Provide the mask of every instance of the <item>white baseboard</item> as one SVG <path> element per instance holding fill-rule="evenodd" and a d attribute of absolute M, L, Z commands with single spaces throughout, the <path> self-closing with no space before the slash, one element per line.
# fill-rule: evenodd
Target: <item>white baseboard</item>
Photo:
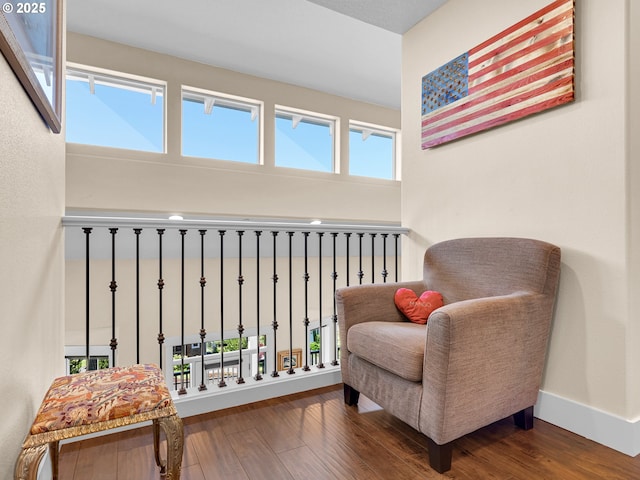
<path fill-rule="evenodd" d="M 279 377 L 273 378 L 267 373 L 262 380 L 258 381 L 248 377 L 243 385 L 239 385 L 233 380 L 229 380 L 226 387 L 210 386 L 208 390 L 201 392 L 197 391 L 197 388 L 187 389 L 187 395 L 181 396 L 172 391 L 172 396 L 179 415 L 182 418 L 255 402 L 341 383 L 341 375 L 340 366 L 327 366 L 323 369 L 312 368 L 310 372 L 304 372 L 300 369 L 296 369 L 294 374 L 290 375 L 285 372 L 281 372 Z"/>
<path fill-rule="evenodd" d="M 634 457 L 640 453 L 640 420 L 631 421 L 580 403 L 540 390 L 537 404 L 534 409 L 534 416 L 540 419 L 628 455 Z"/>

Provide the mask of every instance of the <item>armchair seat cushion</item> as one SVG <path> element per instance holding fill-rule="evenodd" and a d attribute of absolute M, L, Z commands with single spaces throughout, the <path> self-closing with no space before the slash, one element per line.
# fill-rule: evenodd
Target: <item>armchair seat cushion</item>
<path fill-rule="evenodd" d="M 426 326 L 409 322 L 395 322 L 371 321 L 353 325 L 348 332 L 347 348 L 350 353 L 409 381 L 418 382 L 422 381 L 425 348 Z"/>

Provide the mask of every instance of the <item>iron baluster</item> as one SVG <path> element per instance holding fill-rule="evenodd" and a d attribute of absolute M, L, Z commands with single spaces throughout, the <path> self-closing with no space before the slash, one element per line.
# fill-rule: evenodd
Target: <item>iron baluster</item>
<path fill-rule="evenodd" d="M 338 233 L 331 233 L 332 237 L 332 243 L 333 247 L 332 251 L 333 257 L 333 271 L 331 275 L 333 282 L 333 313 L 332 317 L 333 323 L 333 339 L 334 343 L 333 348 L 333 359 L 330 365 L 336 366 L 339 364 L 337 360 L 337 308 L 335 296 L 336 291 L 337 287 L 337 281 L 338 275 L 337 271 L 336 258 L 337 253 L 336 250 L 336 240 Z"/>
<path fill-rule="evenodd" d="M 337 233 L 332 233 L 333 241 L 333 272 L 331 272 L 331 277 L 333 281 L 333 315 L 330 317 L 333 321 L 333 359 L 330 364 L 334 366 L 338 365 L 338 312 L 336 302 L 336 294 L 338 278 L 338 270 L 336 262 L 336 241 Z"/>
<path fill-rule="evenodd" d="M 350 238 L 352 234 L 353 233 L 347 232 L 345 233 L 346 241 L 346 286 L 350 286 Z"/>
<path fill-rule="evenodd" d="M 375 283 L 375 240 L 376 234 L 374 233 L 370 233 L 371 239 L 371 284 Z"/>
<path fill-rule="evenodd" d="M 184 362 L 186 346 L 185 343 L 184 315 L 185 297 L 185 236 L 188 230 L 180 229 L 179 232 L 181 236 L 181 349 L 180 347 L 181 355 L 181 370 L 180 368 L 181 376 L 181 387 L 178 392 L 179 396 L 188 393 L 184 385 L 184 376 L 185 366 Z"/>
<path fill-rule="evenodd" d="M 205 383 L 205 359 L 204 361 L 206 345 L 205 344 L 206 333 L 204 321 L 205 317 L 205 301 L 204 303 L 206 282 L 204 262 L 204 241 L 207 231 L 203 229 L 199 231 L 201 242 L 201 275 L 200 279 L 201 295 L 201 322 L 200 337 L 201 341 L 200 343 L 201 365 L 201 383 L 198 388 L 199 391 L 207 390 Z"/>
<path fill-rule="evenodd" d="M 226 232 L 225 230 L 219 230 L 220 242 L 220 378 L 218 384 L 219 387 L 226 387 L 224 367 L 224 349 L 225 345 L 224 340 L 224 274 L 223 270 L 224 258 L 224 236 Z"/>
<path fill-rule="evenodd" d="M 398 253 L 398 241 L 400 234 L 394 233 L 396 234 L 393 234 L 394 238 L 395 248 L 395 254 L 394 252 L 395 258 L 395 282 L 398 282 L 399 277 L 398 274 L 398 262 L 399 258 Z"/>
<path fill-rule="evenodd" d="M 386 266 L 386 243 L 388 235 L 388 234 L 385 233 L 381 234 L 381 235 L 383 239 L 383 272 L 382 270 L 383 283 L 386 283 L 387 278 L 388 274 Z"/>
<path fill-rule="evenodd" d="M 118 228 L 109 228 L 111 236 L 111 269 L 112 277 L 109 286 L 111 293 L 112 325 L 111 323 L 112 331 L 112 337 L 110 341 L 110 346 L 112 353 L 112 365 L 116 365 L 115 354 L 117 346 L 117 340 L 115 337 L 116 304 L 116 296 L 117 284 L 115 278 L 115 236 L 118 232 Z"/>
<path fill-rule="evenodd" d="M 293 363 L 294 362 L 293 353 L 293 305 L 292 301 L 293 293 L 292 262 L 292 240 L 294 232 L 291 231 L 287 232 L 289 241 L 288 244 L 288 252 L 289 286 L 289 367 L 287 371 L 288 374 L 295 374 Z"/>
<path fill-rule="evenodd" d="M 244 281 L 242 274 L 242 238 L 245 231 L 237 230 L 239 253 L 238 257 L 239 261 L 239 275 L 237 281 L 238 281 L 239 295 L 239 322 L 238 326 L 239 342 L 239 376 L 236 382 L 240 384 L 246 383 L 243 377 L 242 344 L 244 330 L 242 312 L 242 288 Z"/>
<path fill-rule="evenodd" d="M 85 307 L 86 308 L 85 315 L 86 333 L 85 342 L 86 369 L 89 370 L 90 362 L 90 236 L 92 232 L 92 228 L 86 227 L 82 229 L 85 234 L 86 244 L 85 250 L 86 250 L 85 272 L 86 276 L 85 281 L 86 292 Z"/>
<path fill-rule="evenodd" d="M 318 281 L 319 289 L 319 327 L 318 331 L 319 347 L 319 362 L 317 366 L 318 369 L 326 368 L 323 362 L 324 358 L 323 351 L 323 331 L 322 306 L 322 238 L 324 234 L 323 232 L 317 232 L 318 238 L 318 247 L 319 251 L 318 256 L 319 264 L 318 273 L 319 283 Z"/>
<path fill-rule="evenodd" d="M 142 229 L 140 228 L 135 228 L 133 229 L 136 239 L 136 263 L 135 267 L 136 275 L 136 285 L 135 289 L 136 305 L 136 363 L 140 363 L 140 261 L 139 239 Z"/>
<path fill-rule="evenodd" d="M 276 347 L 277 343 L 276 338 L 278 326 L 277 317 L 276 299 L 278 278 L 277 271 L 277 253 L 276 249 L 277 245 L 277 239 L 278 231 L 272 231 L 273 245 L 273 274 L 272 278 L 273 284 L 273 323 L 272 321 L 274 349 L 273 350 L 274 355 L 273 360 L 274 364 L 272 373 L 271 374 L 272 377 L 279 377 L 277 369 L 277 356 Z"/>
<path fill-rule="evenodd" d="M 254 377 L 256 381 L 262 380 L 262 376 L 260 372 L 260 360 L 262 354 L 260 350 L 261 346 L 260 323 L 260 237 L 263 231 L 255 231 L 256 239 L 256 310 L 256 317 L 257 339 L 258 344 L 257 351 L 257 364 L 256 373 Z"/>
<path fill-rule="evenodd" d="M 363 276 L 364 278 L 364 273 L 362 269 L 362 241 L 364 234 L 365 233 L 358 233 L 359 241 L 359 270 L 358 272 L 359 284 L 362 284 Z"/>
<path fill-rule="evenodd" d="M 159 294 L 159 332 L 157 338 L 159 345 L 159 365 L 162 370 L 163 358 L 162 352 L 163 344 L 165 339 L 163 331 L 163 290 L 164 286 L 163 271 L 163 246 L 162 241 L 165 229 L 157 229 L 157 232 L 159 240 L 159 279 L 157 283 Z"/>
<path fill-rule="evenodd" d="M 309 354 L 309 339 L 308 328 L 310 323 L 308 315 L 308 285 L 310 277 L 308 271 L 308 239 L 310 232 L 303 232 L 304 240 L 304 273 L 303 277 L 304 281 L 304 318 L 303 322 L 305 329 L 305 363 L 303 367 L 304 372 L 310 370 L 308 358 Z"/>

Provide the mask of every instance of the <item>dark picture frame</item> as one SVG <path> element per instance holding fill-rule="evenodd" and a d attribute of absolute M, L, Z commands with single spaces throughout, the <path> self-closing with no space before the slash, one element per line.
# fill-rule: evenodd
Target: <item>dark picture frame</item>
<path fill-rule="evenodd" d="M 0 13 L 0 50 L 4 56 L 47 125 L 55 133 L 61 133 L 62 88 L 62 0 L 51 0 L 35 2 L 18 2 L 11 0 L 3 3 Z"/>

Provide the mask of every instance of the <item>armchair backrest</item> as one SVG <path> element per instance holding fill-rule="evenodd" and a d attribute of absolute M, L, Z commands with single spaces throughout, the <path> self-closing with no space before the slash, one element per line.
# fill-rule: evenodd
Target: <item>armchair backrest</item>
<path fill-rule="evenodd" d="M 424 280 L 427 288 L 438 291 L 443 295 L 445 304 L 476 298 L 504 295 L 520 291 L 525 291 L 545 294 L 555 299 L 560 267 L 560 249 L 552 244 L 536 240 L 520 238 L 463 238 L 437 243 L 427 249 L 424 258 Z"/>

